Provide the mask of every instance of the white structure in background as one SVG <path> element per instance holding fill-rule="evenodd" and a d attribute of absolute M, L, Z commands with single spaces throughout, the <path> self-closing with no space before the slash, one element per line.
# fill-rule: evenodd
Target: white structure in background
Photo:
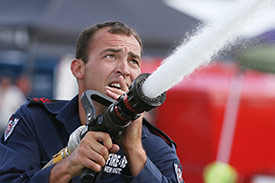
<path fill-rule="evenodd" d="M 72 55 L 65 55 L 60 61 L 57 68 L 56 67 L 55 76 L 55 80 L 54 87 L 55 85 L 54 92 L 54 98 L 60 100 L 69 100 L 73 98 L 77 93 L 78 92 L 77 89 L 78 88 L 76 79 L 74 77 L 71 72 L 70 68 L 71 62 L 74 58 L 74 56 Z"/>
<path fill-rule="evenodd" d="M 253 177 L 252 183 L 274 183 L 275 181 L 275 177 L 273 176 L 259 175 L 257 177 L 256 175 L 254 179 Z"/>
<path fill-rule="evenodd" d="M 211 22 L 218 18 L 219 19 L 222 17 L 224 12 L 228 12 L 231 8 L 234 13 L 234 7 L 236 2 L 240 3 L 244 2 L 249 4 L 249 0 L 192 0 L 163 0 L 165 4 L 173 8 L 190 16 L 198 19 L 204 22 Z M 257 13 L 255 17 L 253 17 L 253 21 L 251 21 L 249 25 L 247 25 L 243 31 L 242 35 L 244 38 L 248 38 L 256 36 L 261 34 L 267 31 L 275 28 L 275 0 L 270 0 L 270 6 L 266 7 L 264 10 Z M 265 1 L 267 0 L 262 0 Z"/>

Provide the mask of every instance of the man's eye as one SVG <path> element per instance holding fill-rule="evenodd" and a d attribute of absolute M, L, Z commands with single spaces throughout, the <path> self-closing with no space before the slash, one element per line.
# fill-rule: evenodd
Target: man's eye
<path fill-rule="evenodd" d="M 139 62 L 137 60 L 133 59 L 129 61 L 134 64 L 139 65 Z"/>
<path fill-rule="evenodd" d="M 105 58 L 109 59 L 113 59 L 111 60 L 115 59 L 115 55 L 111 54 L 109 54 L 105 56 Z"/>

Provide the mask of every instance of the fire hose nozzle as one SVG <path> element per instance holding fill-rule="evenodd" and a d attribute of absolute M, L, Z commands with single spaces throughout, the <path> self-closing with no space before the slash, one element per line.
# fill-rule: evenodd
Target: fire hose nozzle
<path fill-rule="evenodd" d="M 145 111 L 148 111 L 159 106 L 163 104 L 166 98 L 166 92 L 164 92 L 158 96 L 154 98 L 150 98 L 144 95 L 143 91 L 142 90 L 142 86 L 145 81 L 149 76 L 151 74 L 147 73 L 143 73 L 137 77 L 131 85 L 127 94 L 127 98 L 131 107 L 136 111 L 134 112 L 141 113 Z"/>

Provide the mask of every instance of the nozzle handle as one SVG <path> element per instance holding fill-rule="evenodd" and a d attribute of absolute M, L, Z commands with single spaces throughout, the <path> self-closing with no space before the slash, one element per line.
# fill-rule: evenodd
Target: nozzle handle
<path fill-rule="evenodd" d="M 81 182 L 84 183 L 94 183 L 96 179 L 97 174 L 98 173 L 90 169 L 86 168 L 84 168 L 80 177 Z"/>

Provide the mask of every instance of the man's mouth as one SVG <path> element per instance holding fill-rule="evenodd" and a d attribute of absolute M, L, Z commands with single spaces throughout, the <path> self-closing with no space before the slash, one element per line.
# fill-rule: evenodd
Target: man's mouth
<path fill-rule="evenodd" d="M 112 83 L 107 86 L 111 87 L 116 88 L 118 89 L 121 89 L 121 87 L 119 83 Z"/>

